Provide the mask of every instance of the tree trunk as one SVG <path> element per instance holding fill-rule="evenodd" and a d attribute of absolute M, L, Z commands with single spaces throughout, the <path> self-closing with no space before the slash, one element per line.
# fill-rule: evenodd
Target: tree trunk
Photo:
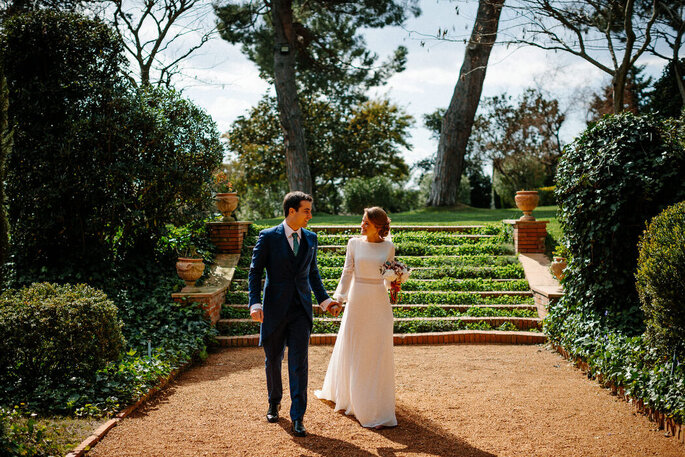
<path fill-rule="evenodd" d="M 443 120 L 430 196 L 427 203 L 430 206 L 451 206 L 456 204 L 461 175 L 463 170 L 463 161 L 481 94 L 490 53 L 496 39 L 499 19 L 504 0 L 479 0 L 478 10 L 470 40 L 466 48 L 463 62 L 451 101 Z"/>
<path fill-rule="evenodd" d="M 9 225 L 5 209 L 5 197 L 4 188 L 6 165 L 7 159 L 12 147 L 12 133 L 9 127 L 8 113 L 9 103 L 9 92 L 7 86 L 7 82 L 4 74 L 0 74 L 0 272 L 8 258 L 9 252 Z"/>
<path fill-rule="evenodd" d="M 275 36 L 274 51 L 274 77 L 281 124 L 284 133 L 287 177 L 290 191 L 298 190 L 311 194 L 312 190 L 312 184 L 302 118 L 302 112 L 299 105 L 295 75 L 295 35 L 293 29 L 292 0 L 272 0 L 272 11 Z"/>
<path fill-rule="evenodd" d="M 677 86 L 683 102 L 685 105 L 685 87 L 683 84 L 682 74 L 679 55 L 679 51 L 681 44 L 685 23 L 684 21 L 679 28 L 674 41 L 673 52 L 673 58 L 672 63 Z"/>
<path fill-rule="evenodd" d="M 624 109 L 624 100 L 625 88 L 627 72 L 620 66 L 616 73 L 612 78 L 613 94 L 613 110 L 614 114 L 621 113 Z"/>

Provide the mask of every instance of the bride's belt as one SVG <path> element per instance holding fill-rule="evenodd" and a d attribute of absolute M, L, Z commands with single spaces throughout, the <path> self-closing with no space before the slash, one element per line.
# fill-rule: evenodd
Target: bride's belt
<path fill-rule="evenodd" d="M 354 280 L 355 282 L 365 284 L 376 284 L 383 285 L 384 283 L 383 278 L 363 278 L 355 277 Z"/>

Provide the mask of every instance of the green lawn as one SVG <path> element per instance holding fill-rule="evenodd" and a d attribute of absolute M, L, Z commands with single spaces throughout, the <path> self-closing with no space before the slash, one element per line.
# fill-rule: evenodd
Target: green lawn
<path fill-rule="evenodd" d="M 516 208 L 498 209 L 486 209 L 465 207 L 463 208 L 426 208 L 400 213 L 390 214 L 393 225 L 472 225 L 495 224 L 505 219 L 518 219 L 523 213 Z M 532 214 L 536 219 L 549 221 L 547 227 L 548 235 L 547 246 L 548 256 L 560 242 L 562 235 L 561 227 L 556 217 L 557 206 L 543 206 L 535 209 Z M 358 225 L 361 220 L 361 215 L 333 215 L 322 213 L 315 213 L 309 225 Z M 281 223 L 282 218 L 271 218 L 253 221 L 257 224 L 271 226 Z"/>
<path fill-rule="evenodd" d="M 496 223 L 504 219 L 517 219 L 522 215 L 521 211 L 515 208 L 501 209 L 486 209 L 466 207 L 457 209 L 451 208 L 424 208 L 412 211 L 390 214 L 393 225 L 430 225 L 434 224 L 445 225 L 479 225 L 487 223 Z M 309 225 L 357 225 L 361 220 L 361 215 L 331 215 L 323 213 L 315 213 Z M 533 216 L 540 220 L 548 220 L 555 219 L 557 206 L 544 206 L 538 208 L 533 212 Z M 283 218 L 257 219 L 255 223 L 262 225 L 275 225 L 281 222 Z"/>

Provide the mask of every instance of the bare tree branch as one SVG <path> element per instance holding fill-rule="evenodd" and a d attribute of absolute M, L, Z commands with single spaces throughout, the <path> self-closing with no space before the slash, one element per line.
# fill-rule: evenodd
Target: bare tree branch
<path fill-rule="evenodd" d="M 216 30 L 212 21 L 206 19 L 213 11 L 211 3 L 207 0 L 168 0 L 158 1 L 152 0 L 136 1 L 108 0 L 114 7 L 110 15 L 112 23 L 124 42 L 124 47 L 137 64 L 138 70 L 132 79 L 138 81 L 143 85 L 151 85 L 153 78 L 151 72 L 156 72 L 156 84 L 170 86 L 173 78 L 178 72 L 178 64 L 188 58 L 211 38 Z M 184 46 L 180 44 L 184 39 L 193 34 L 200 34 L 199 43 Z M 169 56 L 170 51 L 177 53 L 174 57 Z"/>

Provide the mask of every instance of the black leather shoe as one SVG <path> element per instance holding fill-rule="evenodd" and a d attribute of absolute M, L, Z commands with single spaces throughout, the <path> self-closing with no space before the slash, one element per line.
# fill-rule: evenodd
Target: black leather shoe
<path fill-rule="evenodd" d="M 306 430 L 303 424 L 303 422 L 300 418 L 300 420 L 294 420 L 292 424 L 292 430 L 294 435 L 298 437 L 305 437 L 306 435 Z"/>
<path fill-rule="evenodd" d="M 280 405 L 279 403 L 270 403 L 269 406 L 266 416 L 268 422 L 272 423 L 276 423 L 279 419 L 279 415 Z"/>

